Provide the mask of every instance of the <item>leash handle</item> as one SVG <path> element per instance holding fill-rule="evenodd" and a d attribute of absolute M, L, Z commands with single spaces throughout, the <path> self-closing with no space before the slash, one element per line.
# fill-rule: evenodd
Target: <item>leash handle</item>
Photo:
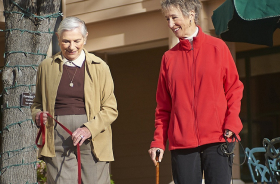
<path fill-rule="evenodd" d="M 244 164 L 246 161 L 247 156 L 246 155 L 245 150 L 243 146 L 240 141 L 236 135 L 237 134 L 233 134 L 232 139 L 233 140 L 236 142 L 238 142 L 242 149 L 244 154 L 244 159 L 242 163 L 241 162 L 240 166 Z M 229 142 L 228 141 L 226 136 L 224 136 L 224 138 L 226 142 L 227 146 Z M 230 154 L 232 154 L 231 152 Z"/>
<path fill-rule="evenodd" d="M 45 125 L 43 121 L 43 113 L 40 113 L 40 129 L 37 135 L 36 140 L 36 145 L 40 148 L 42 148 L 44 146 L 45 142 L 45 135 L 46 129 Z M 78 143 L 77 146 L 77 153 L 78 169 L 78 184 L 81 184 L 81 164 L 80 151 L 80 147 Z M 48 113 L 46 113 L 48 117 L 49 116 L 51 118 L 65 130 L 66 132 L 72 136 L 72 132 L 62 124 L 59 122 Z M 42 143 L 41 146 L 38 142 L 41 135 L 42 135 Z"/>
<path fill-rule="evenodd" d="M 40 113 L 40 129 L 38 133 L 36 138 L 36 142 L 35 142 L 37 146 L 37 147 L 42 148 L 44 146 L 45 142 L 45 130 L 46 132 L 45 128 L 46 129 L 45 125 L 43 121 L 43 113 Z M 37 143 L 39 142 L 39 139 L 42 134 L 42 144 Z"/>

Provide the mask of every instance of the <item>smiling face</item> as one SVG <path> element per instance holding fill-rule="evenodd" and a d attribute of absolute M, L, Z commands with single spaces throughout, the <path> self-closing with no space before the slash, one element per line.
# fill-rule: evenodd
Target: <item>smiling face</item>
<path fill-rule="evenodd" d="M 63 31 L 60 36 L 58 35 L 57 35 L 60 48 L 62 52 L 62 55 L 67 59 L 71 61 L 77 59 L 80 55 L 82 50 L 83 50 L 86 39 L 86 37 L 84 38 L 81 32 L 80 28 L 75 28 L 75 29 L 67 31 Z"/>
<path fill-rule="evenodd" d="M 194 11 L 190 11 L 188 16 L 183 15 L 183 14 L 180 9 L 177 8 L 173 6 L 171 6 L 164 12 L 166 20 L 167 20 L 169 28 L 172 30 L 176 37 L 181 38 L 183 38 L 191 36 L 196 30 L 196 26 L 194 22 L 194 19 L 195 15 Z"/>

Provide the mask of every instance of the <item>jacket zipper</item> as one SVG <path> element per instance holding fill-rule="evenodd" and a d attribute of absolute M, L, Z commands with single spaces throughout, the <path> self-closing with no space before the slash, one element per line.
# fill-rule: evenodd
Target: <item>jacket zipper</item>
<path fill-rule="evenodd" d="M 195 79 L 196 69 L 196 65 L 195 61 L 194 52 L 193 43 L 191 44 L 192 48 L 191 48 L 193 55 L 193 106 L 194 120 L 194 124 L 197 137 L 197 145 L 200 146 L 199 141 L 200 143 L 199 138 L 197 120 L 196 105 L 195 107 L 196 102 L 195 87 Z"/>

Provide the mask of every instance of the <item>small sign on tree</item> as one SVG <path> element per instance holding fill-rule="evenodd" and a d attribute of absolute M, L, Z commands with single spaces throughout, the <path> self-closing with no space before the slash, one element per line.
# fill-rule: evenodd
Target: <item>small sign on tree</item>
<path fill-rule="evenodd" d="M 35 93 L 22 93 L 21 96 L 21 106 L 31 106 L 33 102 L 33 100 L 35 97 Z"/>

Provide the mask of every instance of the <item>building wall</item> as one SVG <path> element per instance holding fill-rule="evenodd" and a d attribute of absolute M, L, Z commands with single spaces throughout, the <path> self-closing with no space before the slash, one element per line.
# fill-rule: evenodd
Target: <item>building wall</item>
<path fill-rule="evenodd" d="M 4 65 L 4 59 L 3 55 L 4 57 L 5 47 L 5 34 L 4 32 L 0 32 L 0 46 L 1 44 L 0 49 L 0 68 L 1 70 Z M 1 13 L 0 16 L 0 28 L 1 30 L 5 30 L 5 21 L 3 13 Z M 0 12 L 3 12 L 4 10 L 3 3 L 0 3 Z M 0 90 L 2 91 L 3 86 L 1 81 L 0 83 Z M 2 78 L 2 77 L 0 78 L 1 80 Z"/>
<path fill-rule="evenodd" d="M 113 54 L 106 57 L 115 83 L 115 93 L 118 104 L 119 116 L 112 126 L 113 132 L 113 142 L 115 161 L 111 163 L 111 171 L 112 177 L 115 183 L 126 184 L 149 184 L 155 182 L 155 168 L 148 154 L 148 149 L 153 138 L 154 126 L 154 117 L 156 104 L 155 97 L 157 83 L 161 59 L 164 52 L 168 50 L 168 46 L 117 54 Z M 170 152 L 166 151 L 163 161 L 160 164 L 160 179 L 161 183 L 170 183 L 172 179 L 171 173 Z"/>
<path fill-rule="evenodd" d="M 66 5 L 66 16 L 77 16 L 83 20 L 88 24 L 90 23 L 102 21 L 122 17 L 134 15 L 141 13 L 145 13 L 157 10 L 159 10 L 160 4 L 158 0 L 116 0 L 112 1 L 104 0 L 67 0 Z"/>
<path fill-rule="evenodd" d="M 86 48 L 90 51 L 98 51 L 100 52 L 106 50 L 106 52 L 113 52 L 113 49 L 118 49 L 126 47 L 126 49 L 137 46 L 139 47 L 144 44 L 143 48 L 165 45 L 169 43 L 167 42 L 168 36 L 168 31 L 166 28 L 165 20 L 163 19 L 160 11 L 155 11 L 142 14 L 133 15 L 128 17 L 123 17 L 105 21 L 87 24 L 89 35 L 87 41 Z"/>

